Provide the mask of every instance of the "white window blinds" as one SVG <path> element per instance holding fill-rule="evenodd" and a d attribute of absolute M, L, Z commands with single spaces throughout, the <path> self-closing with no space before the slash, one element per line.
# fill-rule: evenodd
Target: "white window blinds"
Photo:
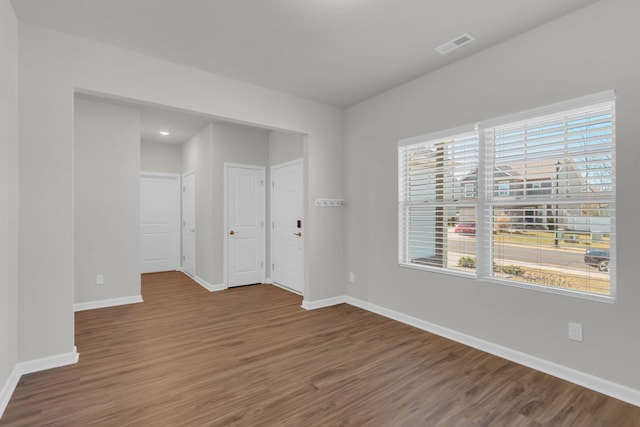
<path fill-rule="evenodd" d="M 595 299 L 614 297 L 615 291 L 615 94 L 610 91 L 461 128 L 401 141 L 398 148 L 399 170 L 399 263 L 404 266 L 480 277 L 491 281 L 555 292 L 575 294 Z"/>
<path fill-rule="evenodd" d="M 475 259 L 465 263 L 465 259 L 475 257 L 475 242 L 455 239 L 456 227 L 461 222 L 465 222 L 465 230 L 458 226 L 457 232 L 471 235 L 475 234 L 475 214 L 477 201 L 478 143 L 478 134 L 474 130 L 435 139 L 426 137 L 419 141 L 399 147 L 399 214 L 400 218 L 399 239 L 399 260 L 401 264 L 455 270 L 469 273 L 475 271 Z"/>
<path fill-rule="evenodd" d="M 492 276 L 512 281 L 574 289 L 591 293 L 611 295 L 610 266 L 613 262 L 611 239 L 613 229 L 615 174 L 614 144 L 615 126 L 614 102 L 610 100 L 543 115 L 532 114 L 530 118 L 484 128 L 486 156 L 484 169 L 487 201 L 487 216 L 492 236 L 487 235 L 482 250 L 492 254 Z M 604 261 L 591 266 L 583 255 L 596 251 Z M 518 256 L 521 251 L 527 256 Z"/>
<path fill-rule="evenodd" d="M 527 121 L 499 126 L 484 130 L 487 144 L 487 164 L 492 164 L 492 168 L 486 170 L 489 184 L 488 194 L 494 201 L 505 195 L 511 199 L 530 200 L 554 198 L 559 199 L 585 198 L 589 199 L 610 198 L 613 194 L 613 141 L 614 121 L 613 104 L 609 102 L 555 115 L 537 118 Z"/>

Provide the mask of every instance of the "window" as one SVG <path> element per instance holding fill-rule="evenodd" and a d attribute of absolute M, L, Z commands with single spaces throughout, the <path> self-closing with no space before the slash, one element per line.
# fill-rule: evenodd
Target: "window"
<path fill-rule="evenodd" d="M 510 186 L 509 182 L 498 182 L 497 185 L 497 195 L 500 196 L 509 196 L 510 194 Z"/>
<path fill-rule="evenodd" d="M 534 181 L 528 181 L 526 185 L 526 193 L 528 196 L 548 194 L 551 194 L 552 187 L 552 183 L 551 178 L 547 178 L 549 179 Z"/>
<path fill-rule="evenodd" d="M 399 195 L 400 237 L 399 262 L 405 266 L 424 267 L 456 271 L 469 274 L 475 272 L 475 238 L 471 240 L 466 238 L 475 235 L 477 174 L 479 157 L 477 132 L 471 131 L 434 139 L 419 139 L 399 148 L 399 158 L 400 182 Z"/>
<path fill-rule="evenodd" d="M 615 293 L 615 104 L 613 91 L 474 125 L 475 130 L 465 132 L 451 131 L 401 142 L 399 148 L 400 265 L 466 274 L 501 283 L 584 296 L 595 299 L 613 297 Z"/>
<path fill-rule="evenodd" d="M 476 192 L 476 188 L 477 184 L 475 183 L 466 183 L 468 184 L 464 184 L 464 197 L 467 198 L 475 198 L 477 197 Z"/>

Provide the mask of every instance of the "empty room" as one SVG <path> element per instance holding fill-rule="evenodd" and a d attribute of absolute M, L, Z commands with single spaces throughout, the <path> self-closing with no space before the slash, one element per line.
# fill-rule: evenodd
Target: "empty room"
<path fill-rule="evenodd" d="M 640 5 L 636 0 L 210 0 L 0 0 L 0 426 L 166 425 L 171 426 L 640 426 L 640 285 L 635 273 L 640 202 L 635 199 L 640 145 L 631 134 L 640 111 L 640 56 L 635 44 Z"/>

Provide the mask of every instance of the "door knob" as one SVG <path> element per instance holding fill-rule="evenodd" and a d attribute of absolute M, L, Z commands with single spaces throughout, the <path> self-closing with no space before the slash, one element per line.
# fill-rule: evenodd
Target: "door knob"
<path fill-rule="evenodd" d="M 302 235 L 302 233 L 300 232 L 296 232 L 298 233 L 292 233 L 295 235 L 299 237 L 303 236 Z"/>
<path fill-rule="evenodd" d="M 234 235 L 235 233 L 236 232 L 232 230 L 228 233 L 231 235 Z"/>

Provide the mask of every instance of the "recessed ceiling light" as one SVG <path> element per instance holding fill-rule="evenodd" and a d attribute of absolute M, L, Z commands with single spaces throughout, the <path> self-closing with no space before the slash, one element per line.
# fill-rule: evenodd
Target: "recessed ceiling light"
<path fill-rule="evenodd" d="M 171 134 L 167 131 L 159 131 L 159 134 L 163 136 L 168 136 Z"/>

